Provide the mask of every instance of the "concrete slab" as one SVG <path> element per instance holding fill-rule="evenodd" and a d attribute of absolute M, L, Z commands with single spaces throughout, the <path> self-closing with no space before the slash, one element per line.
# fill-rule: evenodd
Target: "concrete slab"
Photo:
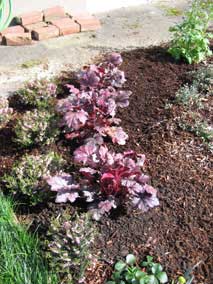
<path fill-rule="evenodd" d="M 173 0 L 169 1 L 160 1 L 146 5 L 141 5 L 136 7 L 119 9 L 111 12 L 96 15 L 101 20 L 102 26 L 102 30 L 95 32 L 90 32 L 53 39 L 40 42 L 32 46 L 16 47 L 12 47 L 0 46 L 0 95 L 8 95 L 9 91 L 13 91 L 22 86 L 24 81 L 42 77 L 51 76 L 55 75 L 63 69 L 70 68 L 75 70 L 92 61 L 98 56 L 105 52 L 139 48 L 164 43 L 170 41 L 169 27 L 182 19 L 182 15 L 174 16 L 168 15 L 168 11 L 166 7 L 176 7 L 179 11 L 183 11 L 188 5 L 188 1 L 184 0 Z"/>

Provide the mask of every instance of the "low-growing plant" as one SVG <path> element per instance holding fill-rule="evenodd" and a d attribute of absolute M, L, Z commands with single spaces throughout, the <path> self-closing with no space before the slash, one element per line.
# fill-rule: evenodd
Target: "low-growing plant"
<path fill-rule="evenodd" d="M 3 180 L 7 189 L 14 194 L 23 194 L 28 198 L 32 205 L 36 204 L 43 201 L 49 195 L 49 191 L 45 190 L 45 183 L 42 182 L 44 176 L 56 173 L 60 169 L 64 163 L 63 159 L 57 154 L 53 152 L 49 152 L 51 153 L 36 156 L 32 155 L 27 155 L 23 156 L 21 160 L 16 162 L 12 168 L 11 172 L 3 176 Z"/>
<path fill-rule="evenodd" d="M 5 125 L 10 119 L 13 112 L 13 109 L 9 107 L 9 103 L 7 98 L 3 97 L 0 97 L 0 129 L 5 126 Z"/>
<path fill-rule="evenodd" d="M 121 145 L 124 145 L 128 136 L 119 125 L 120 120 L 115 117 L 118 108 L 126 108 L 129 104 L 129 98 L 132 92 L 120 89 L 126 81 L 123 71 L 119 70 L 118 67 L 122 62 L 122 57 L 118 54 L 112 54 L 108 59 L 108 60 L 98 65 L 99 66 L 93 65 L 85 67 L 79 74 L 80 89 L 75 88 L 73 85 L 67 85 L 70 91 L 70 95 L 68 98 L 60 100 L 57 106 L 57 110 L 62 116 L 62 124 L 67 139 L 80 138 L 87 138 L 97 133 L 104 137 L 108 136 L 112 139 L 113 143 L 117 143 Z"/>
<path fill-rule="evenodd" d="M 189 112 L 184 112 L 179 119 L 178 123 L 180 127 L 184 130 L 194 133 L 196 136 L 201 137 L 202 140 L 208 145 L 210 149 L 213 147 L 213 127 L 206 122 L 199 113 L 188 111 Z"/>
<path fill-rule="evenodd" d="M 150 178 L 141 171 L 145 161 L 145 155 L 137 154 L 133 151 L 127 151 L 123 153 L 117 153 L 111 152 L 103 142 L 102 137 L 96 137 L 88 140 L 86 144 L 79 147 L 74 153 L 74 161 L 79 164 L 84 166 L 80 168 L 80 172 L 83 178 L 77 183 L 72 175 L 66 173 L 62 173 L 47 178 L 47 182 L 50 186 L 52 191 L 57 192 L 56 202 L 73 202 L 78 198 L 83 198 L 90 203 L 89 208 L 93 215 L 94 219 L 98 220 L 104 214 L 110 212 L 111 209 L 116 208 L 119 204 L 130 200 L 135 208 L 137 208 L 145 212 L 150 208 L 157 206 L 159 203 L 157 196 L 157 190 L 147 183 Z"/>
<path fill-rule="evenodd" d="M 56 92 L 57 88 L 55 84 L 46 80 L 42 79 L 44 80 L 37 80 L 33 82 L 28 83 L 21 89 L 16 92 L 16 94 L 21 102 L 22 103 L 27 106 L 40 107 L 48 108 L 50 104 L 52 104 L 53 101 L 56 96 Z"/>
<path fill-rule="evenodd" d="M 126 256 L 126 261 L 118 261 L 115 265 L 115 271 L 113 272 L 111 280 L 106 283 L 109 284 L 133 284 L 131 283 L 138 284 L 163 284 L 168 282 L 168 278 L 166 273 L 161 265 L 161 264 L 153 262 L 153 257 L 149 256 L 147 256 L 146 261 L 144 261 L 139 264 L 135 256 L 131 254 L 130 254 Z"/>
<path fill-rule="evenodd" d="M 199 93 L 197 84 L 193 84 L 189 86 L 188 84 L 187 84 L 180 88 L 176 94 L 176 102 L 188 107 L 197 106 L 198 108 L 202 108 L 203 104 L 202 103 L 203 99 L 204 99 L 200 93 Z"/>
<path fill-rule="evenodd" d="M 95 230 L 93 225 L 88 214 L 84 214 L 72 216 L 70 221 L 70 215 L 66 213 L 62 215 L 59 215 L 56 219 L 52 220 L 48 233 L 49 238 L 48 245 L 47 254 L 50 261 L 51 266 L 56 270 L 57 270 L 63 280 L 63 283 L 82 283 L 84 279 L 85 272 L 89 265 L 92 259 L 91 253 L 90 252 L 91 246 L 94 241 L 95 235 Z"/>
<path fill-rule="evenodd" d="M 59 134 L 59 124 L 57 115 L 51 111 L 34 109 L 36 110 L 28 111 L 18 120 L 14 130 L 16 135 L 15 142 L 19 144 L 22 147 L 28 147 L 34 145 L 49 144 L 53 142 Z"/>
<path fill-rule="evenodd" d="M 186 12 L 185 17 L 182 23 L 176 25 L 169 30 L 173 33 L 173 38 L 169 49 L 169 53 L 177 60 L 184 59 L 190 64 L 195 63 L 202 61 L 212 54 L 210 47 L 210 42 L 209 40 L 212 36 L 207 30 L 209 22 L 213 19 L 213 4 L 212 0 L 195 0 L 192 2 L 192 6 L 190 10 Z"/>
<path fill-rule="evenodd" d="M 213 64 L 209 64 L 206 66 L 201 67 L 197 70 L 190 73 L 192 74 L 194 80 L 193 83 L 193 84 L 197 86 L 199 91 L 202 93 L 205 93 L 205 95 L 213 95 Z"/>

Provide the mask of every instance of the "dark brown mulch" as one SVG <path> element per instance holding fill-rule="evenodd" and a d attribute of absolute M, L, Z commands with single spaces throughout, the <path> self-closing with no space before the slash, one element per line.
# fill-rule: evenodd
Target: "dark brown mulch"
<path fill-rule="evenodd" d="M 127 80 L 126 88 L 133 91 L 129 108 L 122 110 L 118 115 L 122 120 L 122 126 L 129 135 L 129 140 L 126 146 L 122 147 L 114 146 L 115 151 L 121 151 L 129 148 L 146 154 L 147 158 L 146 170 L 152 178 L 152 184 L 159 190 L 160 206 L 144 214 L 133 212 L 127 208 L 119 209 L 109 217 L 104 217 L 98 224 L 101 233 L 94 248 L 94 253 L 99 253 L 100 259 L 95 268 L 88 276 L 87 284 L 103 284 L 104 275 L 110 275 L 110 267 L 106 264 L 122 257 L 129 253 L 136 253 L 141 259 L 148 254 L 155 256 L 164 265 L 170 276 L 175 276 L 199 262 L 203 261 L 196 270 L 194 284 L 213 284 L 212 266 L 213 244 L 211 227 L 213 220 L 212 183 L 211 163 L 213 159 L 209 151 L 202 146 L 201 140 L 175 126 L 175 113 L 171 110 L 165 110 L 165 104 L 174 99 L 176 91 L 186 82 L 190 82 L 190 78 L 186 73 L 198 67 L 181 63 L 177 64 L 168 56 L 163 48 L 157 47 L 144 50 L 129 51 L 123 54 L 124 60 L 123 68 L 126 72 Z M 56 205 L 50 202 L 34 209 L 23 207 L 20 218 L 28 223 L 32 222 L 32 229 L 37 229 L 43 239 L 51 217 L 55 217 L 68 207 L 72 215 L 73 207 L 69 205 Z M 9 127 L 0 132 L 1 147 L 0 152 L 0 177 L 5 171 L 9 171 L 12 164 L 22 153 L 17 153 L 16 145 L 9 140 L 14 136 Z M 55 150 L 62 151 L 64 156 L 71 155 L 61 141 Z"/>
<path fill-rule="evenodd" d="M 196 280 L 192 283 L 213 283 L 212 266 L 213 244 L 212 236 L 213 210 L 212 187 L 212 173 L 210 169 L 210 164 L 213 160 L 211 155 L 202 145 L 201 141 L 190 134 L 174 127 L 174 117 L 172 111 L 165 110 L 165 103 L 174 99 L 175 93 L 183 83 L 188 82 L 187 72 L 196 67 L 172 62 L 169 56 L 160 47 L 147 50 L 140 50 L 124 53 L 124 68 L 127 78 L 126 87 L 133 91 L 129 108 L 121 112 L 122 125 L 129 135 L 129 140 L 126 147 L 147 154 L 147 171 L 151 176 L 153 185 L 159 189 L 160 207 L 143 214 L 130 212 L 109 218 L 102 219 L 99 226 L 101 235 L 96 244 L 96 249 L 101 252 L 102 258 L 109 261 L 123 257 L 128 253 L 135 252 L 141 259 L 148 254 L 158 257 L 172 277 L 202 261 L 196 272 Z"/>

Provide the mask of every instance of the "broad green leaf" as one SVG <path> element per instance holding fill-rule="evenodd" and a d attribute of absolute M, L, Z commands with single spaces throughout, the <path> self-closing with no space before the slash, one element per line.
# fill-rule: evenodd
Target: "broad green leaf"
<path fill-rule="evenodd" d="M 156 277 L 157 277 L 160 282 L 160 283 L 164 284 L 164 283 L 168 282 L 168 278 L 166 272 L 162 272 L 162 271 L 158 273 L 157 273 Z"/>
<path fill-rule="evenodd" d="M 156 274 L 162 271 L 163 270 L 162 266 L 158 263 L 154 263 L 151 269 L 153 274 Z"/>
<path fill-rule="evenodd" d="M 136 257 L 132 254 L 128 254 L 126 257 L 126 263 L 130 265 L 133 265 L 136 261 Z"/>
<path fill-rule="evenodd" d="M 142 271 L 137 271 L 135 274 L 136 278 L 139 279 L 146 276 L 148 274 Z"/>
<path fill-rule="evenodd" d="M 120 271 L 122 271 L 126 266 L 126 264 L 122 261 L 120 261 L 116 263 L 115 266 L 115 270 Z"/>
<path fill-rule="evenodd" d="M 151 284 L 159 284 L 158 280 L 154 275 L 150 275 L 148 278 L 148 282 L 146 283 Z"/>
<path fill-rule="evenodd" d="M 114 281 L 110 281 L 106 282 L 106 284 L 116 284 L 116 282 Z"/>

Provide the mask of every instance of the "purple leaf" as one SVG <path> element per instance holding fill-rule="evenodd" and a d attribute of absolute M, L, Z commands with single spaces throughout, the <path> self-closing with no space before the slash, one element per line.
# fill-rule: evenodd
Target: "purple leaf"
<path fill-rule="evenodd" d="M 112 53 L 109 55 L 108 61 L 113 64 L 113 65 L 118 66 L 122 64 L 123 60 L 120 54 L 118 53 L 114 53 L 116 52 Z"/>
<path fill-rule="evenodd" d="M 120 90 L 122 91 L 118 91 L 116 96 L 115 98 L 115 102 L 118 107 L 124 108 L 129 106 L 129 98 L 131 94 L 131 92 L 129 91 L 124 91 Z"/>
<path fill-rule="evenodd" d="M 109 136 L 111 137 L 113 143 L 118 143 L 120 145 L 125 145 L 126 143 L 127 138 L 128 140 L 128 135 L 123 131 L 122 127 L 117 127 L 111 126 L 113 127 L 109 127 L 105 129 L 105 133 Z"/>
<path fill-rule="evenodd" d="M 64 119 L 64 120 L 68 127 L 74 129 L 74 130 L 78 130 L 83 126 L 84 126 L 88 118 L 88 113 L 83 110 L 79 110 L 81 111 L 74 112 L 70 111 L 65 114 Z"/>

